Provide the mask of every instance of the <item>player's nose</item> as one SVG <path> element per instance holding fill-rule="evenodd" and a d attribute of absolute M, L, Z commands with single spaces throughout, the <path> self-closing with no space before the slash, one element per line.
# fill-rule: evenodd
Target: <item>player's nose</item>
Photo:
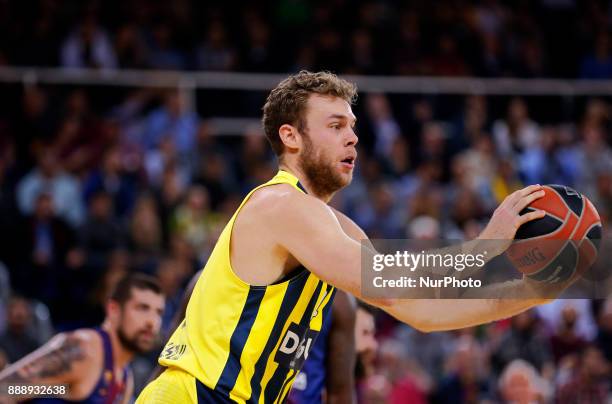
<path fill-rule="evenodd" d="M 353 128 L 350 128 L 349 131 L 348 136 L 347 136 L 345 145 L 348 146 L 353 146 L 357 144 L 359 139 Z"/>

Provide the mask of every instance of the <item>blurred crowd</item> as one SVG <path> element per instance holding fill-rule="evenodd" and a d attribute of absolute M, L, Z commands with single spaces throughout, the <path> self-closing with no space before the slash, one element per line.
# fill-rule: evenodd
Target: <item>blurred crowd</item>
<path fill-rule="evenodd" d="M 11 0 L 0 3 L 0 63 L 4 65 L 82 67 L 106 69 L 124 68 L 183 69 L 266 72 L 326 68 L 339 73 L 462 76 L 479 76 L 612 78 L 612 57 L 610 45 L 611 10 L 609 0 L 549 0 L 504 2 L 500 0 L 458 0 L 401 2 L 394 0 L 339 0 L 314 2 L 305 0 L 199 2 L 186 0 L 165 1 L 155 0 L 90 0 L 86 2 L 50 0 L 20 2 Z"/>
<path fill-rule="evenodd" d="M 469 328 L 454 332 L 424 334 L 404 325 L 383 324 L 379 333 L 385 336 L 370 342 L 360 355 L 361 367 L 366 370 L 359 380 L 359 394 L 364 403 L 483 403 L 608 403 L 611 397 L 610 380 L 612 313 L 612 299 L 605 303 L 582 300 L 560 300 L 518 315 L 511 319 L 476 328 Z"/>

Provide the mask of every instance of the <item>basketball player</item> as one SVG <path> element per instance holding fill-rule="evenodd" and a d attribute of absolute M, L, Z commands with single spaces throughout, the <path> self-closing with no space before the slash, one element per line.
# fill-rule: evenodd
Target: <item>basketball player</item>
<path fill-rule="evenodd" d="M 247 195 L 221 234 L 189 301 L 185 319 L 170 338 L 158 361 L 167 369 L 144 389 L 137 403 L 173 403 L 177 402 L 208 403 L 272 403 L 284 401 L 330 310 L 336 286 L 381 308 L 405 323 L 424 331 L 445 330 L 476 325 L 511 316 L 546 301 L 542 299 L 468 299 L 464 300 L 388 299 L 373 300 L 362 297 L 361 280 L 362 254 L 374 255 L 375 251 L 362 247 L 359 240 L 368 239 L 364 232 L 348 218 L 327 205 L 334 193 L 350 183 L 355 165 L 357 137 L 354 131 L 355 119 L 351 106 L 356 94 L 355 86 L 329 73 L 301 72 L 282 81 L 270 94 L 263 109 L 263 122 L 265 133 L 279 159 L 280 169 L 276 176 Z M 499 254 L 508 247 L 519 226 L 527 221 L 543 217 L 542 211 L 519 214 L 530 202 L 545 195 L 539 186 L 530 186 L 507 197 L 495 212 L 480 238 L 504 240 L 488 256 Z M 531 285 L 526 282 L 512 283 L 509 291 L 499 289 L 496 296 L 512 296 Z"/>
<path fill-rule="evenodd" d="M 8 386 L 21 385 L 66 385 L 66 394 L 59 398 L 40 399 L 41 402 L 79 402 L 95 404 L 128 403 L 133 393 L 133 380 L 127 366 L 136 354 L 150 351 L 154 346 L 161 323 L 161 318 L 165 303 L 160 287 L 155 279 L 145 275 L 136 274 L 124 278 L 118 283 L 106 305 L 106 317 L 100 328 L 91 329 L 81 329 L 71 332 L 58 334 L 43 346 L 12 365 L 0 373 L 0 384 L 4 389 L 0 395 L 6 394 Z M 19 398 L 11 395 L 10 400 Z"/>
<path fill-rule="evenodd" d="M 330 314 L 324 321 L 322 328 L 300 372 L 296 377 L 291 391 L 287 399 L 288 404 L 320 404 L 324 402 L 333 404 L 338 403 L 353 403 L 355 399 L 355 384 L 354 375 L 357 350 L 356 349 L 356 303 L 353 297 L 338 289 L 335 294 Z"/>

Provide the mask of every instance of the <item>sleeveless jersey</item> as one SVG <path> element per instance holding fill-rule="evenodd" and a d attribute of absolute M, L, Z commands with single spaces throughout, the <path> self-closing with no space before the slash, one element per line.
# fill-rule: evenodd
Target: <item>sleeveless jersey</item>
<path fill-rule="evenodd" d="M 160 355 L 159 363 L 164 366 L 181 369 L 195 377 L 199 396 L 206 402 L 271 403 L 284 401 L 295 378 L 321 330 L 325 317 L 329 315 L 335 289 L 301 266 L 276 283 L 265 286 L 250 285 L 241 280 L 233 271 L 230 260 L 230 239 L 237 215 L 253 193 L 263 187 L 278 184 L 289 184 L 301 192 L 306 192 L 296 177 L 282 169 L 272 180 L 256 188 L 247 195 L 222 232 L 200 277 L 197 282 L 187 307 L 186 317 L 173 334 Z M 259 270 L 253 266 L 252 271 Z"/>

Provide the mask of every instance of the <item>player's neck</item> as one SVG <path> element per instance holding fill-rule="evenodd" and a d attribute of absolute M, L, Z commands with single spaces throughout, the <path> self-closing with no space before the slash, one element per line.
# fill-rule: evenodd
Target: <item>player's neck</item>
<path fill-rule="evenodd" d="M 113 363 L 115 368 L 123 368 L 132 360 L 134 356 L 133 352 L 124 348 L 119 339 L 116 332 L 109 324 L 105 322 L 101 327 L 107 332 L 110 337 L 112 347 Z"/>
<path fill-rule="evenodd" d="M 322 195 L 318 193 L 315 187 L 313 187 L 308 177 L 300 168 L 297 164 L 290 162 L 284 161 L 279 163 L 279 169 L 287 172 L 293 175 L 298 179 L 300 183 L 306 190 L 309 195 L 313 196 L 327 204 L 332 198 L 334 194 L 330 194 Z"/>

